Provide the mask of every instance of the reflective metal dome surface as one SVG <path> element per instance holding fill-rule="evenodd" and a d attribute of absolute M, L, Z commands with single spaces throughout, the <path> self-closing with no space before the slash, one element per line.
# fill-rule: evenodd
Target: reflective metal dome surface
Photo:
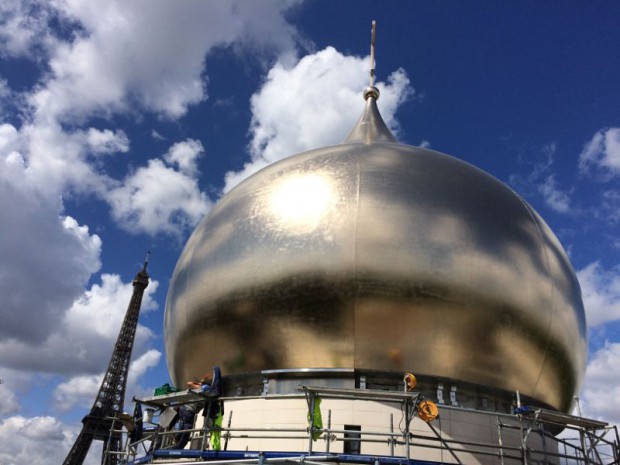
<path fill-rule="evenodd" d="M 349 368 L 403 371 L 445 377 L 522 393 L 561 410 L 568 410 L 584 373 L 587 351 L 585 320 L 579 285 L 568 259 L 557 238 L 533 208 L 502 183 L 477 168 L 443 153 L 397 144 L 379 115 L 371 88 L 363 116 L 345 143 L 295 155 L 263 169 L 226 194 L 194 231 L 178 262 L 169 288 L 165 317 L 165 335 L 168 366 L 173 382 L 179 386 L 219 365 L 226 374 L 290 368 Z"/>

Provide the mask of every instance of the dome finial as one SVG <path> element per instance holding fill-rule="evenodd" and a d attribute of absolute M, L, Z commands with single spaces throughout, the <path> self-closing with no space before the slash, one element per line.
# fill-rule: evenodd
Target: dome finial
<path fill-rule="evenodd" d="M 375 47 L 376 21 L 372 20 L 372 27 L 370 56 L 370 77 L 369 86 L 365 89 L 363 94 L 366 104 L 364 111 L 357 123 L 351 132 L 342 143 L 365 143 L 365 144 L 390 142 L 395 144 L 397 141 L 383 120 L 378 110 L 376 102 L 380 94 L 378 88 L 374 86 L 375 82 Z"/>

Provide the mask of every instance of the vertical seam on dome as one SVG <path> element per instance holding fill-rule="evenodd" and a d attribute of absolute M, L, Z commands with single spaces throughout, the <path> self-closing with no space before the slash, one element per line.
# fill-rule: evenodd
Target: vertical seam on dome
<path fill-rule="evenodd" d="M 354 231 L 354 282 L 353 316 L 353 367 L 355 368 L 357 364 L 356 324 L 357 310 L 358 305 L 357 300 L 359 296 L 358 255 L 358 232 L 360 209 L 361 170 L 361 164 L 359 158 L 360 154 L 356 154 L 352 155 L 355 157 L 357 171 L 356 182 L 356 189 Z"/>
<path fill-rule="evenodd" d="M 533 395 L 538 396 L 538 386 L 549 356 L 549 348 L 551 343 L 549 337 L 547 337 L 545 345 L 543 358 L 534 386 Z M 528 204 L 523 200 L 521 196 L 515 193 L 515 194 L 526 210 L 530 218 L 534 224 L 539 237 L 545 239 L 537 220 Z M 554 317 L 556 311 L 554 302 L 555 300 L 555 285 L 551 281 L 551 310 L 547 328 L 547 333 L 550 337 L 550 329 L 551 329 Z M 547 277 L 549 277 L 549 259 L 546 247 L 543 247 L 543 252 L 546 268 Z M 562 399 L 560 399 L 560 404 L 556 407 L 562 410 L 565 406 L 561 405 Z M 543 399 L 545 402 L 550 403 L 548 399 Z M 545 244 L 544 239 L 542 243 Z"/>

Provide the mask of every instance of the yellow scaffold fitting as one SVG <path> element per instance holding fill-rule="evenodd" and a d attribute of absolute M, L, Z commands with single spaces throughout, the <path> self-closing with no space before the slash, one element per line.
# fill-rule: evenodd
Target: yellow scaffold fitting
<path fill-rule="evenodd" d="M 424 400 L 418 404 L 418 417 L 427 422 L 430 422 L 437 418 L 438 414 L 438 409 L 437 405 L 433 402 L 429 400 Z"/>
<path fill-rule="evenodd" d="M 404 377 L 404 381 L 406 386 L 407 391 L 411 391 L 415 388 L 416 384 L 416 377 L 411 373 L 406 373 Z"/>

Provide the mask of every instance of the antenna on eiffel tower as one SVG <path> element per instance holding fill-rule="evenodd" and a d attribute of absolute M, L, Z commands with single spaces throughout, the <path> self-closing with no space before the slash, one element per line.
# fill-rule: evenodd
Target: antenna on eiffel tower
<path fill-rule="evenodd" d="M 149 282 L 147 267 L 151 252 L 147 252 L 143 267 L 137 274 L 133 281 L 133 293 L 108 366 L 102 382 L 90 412 L 82 420 L 83 428 L 62 465 L 81 465 L 84 461 L 93 440 L 100 440 L 104 442 L 102 454 L 102 465 L 107 458 L 105 465 L 115 465 L 120 463 L 120 455 L 109 452 L 121 452 L 121 439 L 120 430 L 115 435 L 113 427 L 117 417 L 123 410 L 127 377 L 138 319 L 144 292 Z"/>

